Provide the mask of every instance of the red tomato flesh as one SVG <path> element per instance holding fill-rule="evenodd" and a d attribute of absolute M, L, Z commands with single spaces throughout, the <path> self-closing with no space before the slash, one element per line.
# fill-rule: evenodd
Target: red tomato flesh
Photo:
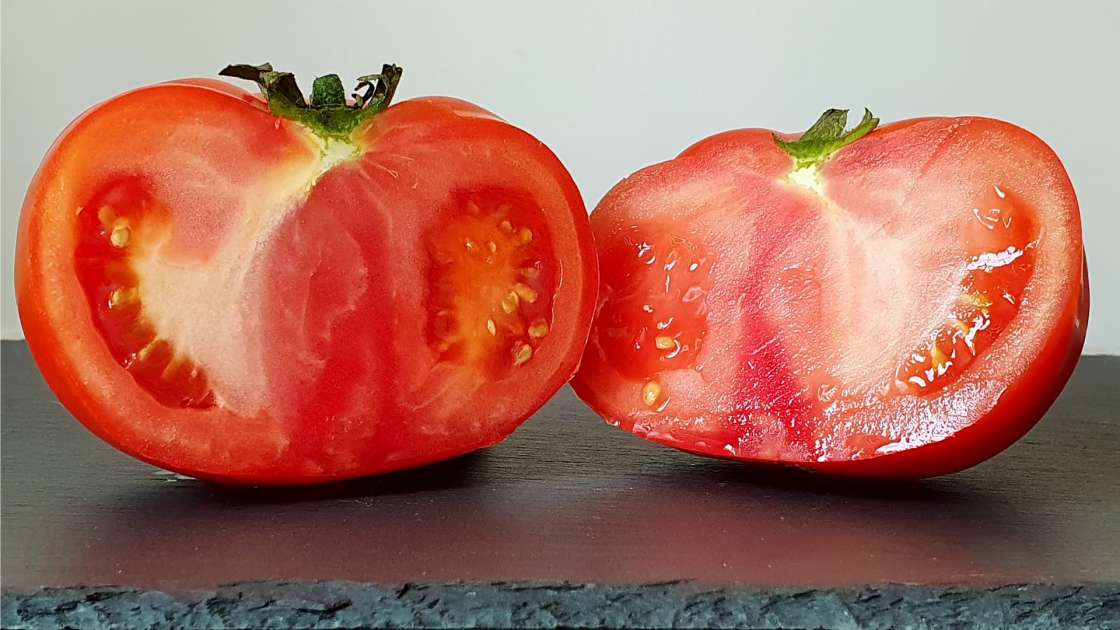
<path fill-rule="evenodd" d="M 597 266 L 587 215 L 575 185 L 555 156 L 537 140 L 474 105 L 446 98 L 417 99 L 391 106 L 343 140 L 322 138 L 298 123 L 274 116 L 259 98 L 220 82 L 191 80 L 139 89 L 96 106 L 68 128 L 49 153 L 27 195 L 18 240 L 16 279 L 21 317 L 30 348 L 59 399 L 79 420 L 111 444 L 141 459 L 185 474 L 234 483 L 274 484 L 323 482 L 395 470 L 450 458 L 500 441 L 545 402 L 574 373 L 589 329 L 597 290 Z"/>
<path fill-rule="evenodd" d="M 1039 419 L 1068 378 L 1083 343 L 1088 304 L 1078 208 L 1066 172 L 1047 146 L 1024 130 L 992 119 L 918 119 L 885 126 L 840 151 L 819 167 L 799 169 L 764 130 L 729 131 L 696 144 L 674 160 L 641 170 L 616 186 L 592 213 L 592 225 L 603 262 L 599 312 L 575 386 L 577 393 L 609 421 L 648 439 L 700 454 L 732 459 L 789 464 L 843 474 L 906 477 L 942 474 L 968 467 L 1008 446 Z"/>

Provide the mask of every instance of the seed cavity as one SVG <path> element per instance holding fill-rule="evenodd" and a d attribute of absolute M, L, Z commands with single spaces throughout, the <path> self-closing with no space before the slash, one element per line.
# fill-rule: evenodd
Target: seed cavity
<path fill-rule="evenodd" d="M 460 216 L 432 241 L 429 253 L 435 272 L 427 329 L 432 347 L 440 360 L 468 363 L 486 362 L 495 367 L 486 357 L 505 356 L 505 369 L 522 365 L 531 359 L 550 330 L 547 295 L 540 283 L 550 272 L 538 253 L 531 226 L 519 222 L 508 213 L 513 209 L 507 204 L 493 205 L 474 199 L 463 204 Z"/>

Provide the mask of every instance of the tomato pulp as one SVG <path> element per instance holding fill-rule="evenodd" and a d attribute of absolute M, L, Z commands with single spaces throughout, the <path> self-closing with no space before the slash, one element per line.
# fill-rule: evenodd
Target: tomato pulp
<path fill-rule="evenodd" d="M 1068 380 L 1082 347 L 1088 312 L 1088 289 L 1078 207 L 1068 176 L 1055 154 L 1037 137 L 1008 123 L 982 118 L 924 118 L 879 126 L 869 113 L 853 131 L 844 133 L 845 111 L 831 110 L 802 137 L 751 129 L 722 133 L 695 144 L 673 160 L 638 171 L 611 190 L 591 215 L 602 264 L 599 311 L 574 388 L 607 421 L 656 442 L 712 457 L 794 465 L 838 474 L 920 478 L 964 469 L 1004 449 L 1037 422 Z"/>
<path fill-rule="evenodd" d="M 572 376 L 589 329 L 597 288 L 597 264 L 585 208 L 567 170 L 541 142 L 477 106 L 451 98 L 419 98 L 388 106 L 400 72 L 393 66 L 364 79 L 358 102 L 346 100 L 334 75 L 319 79 L 309 104 L 288 74 L 238 65 L 230 74 L 259 81 L 267 99 L 216 80 L 187 80 L 155 85 L 120 95 L 87 111 L 63 133 L 45 159 L 26 197 L 18 238 L 16 281 L 21 319 L 31 351 L 61 402 L 92 431 L 121 450 L 164 468 L 217 481 L 259 484 L 311 483 L 379 473 L 447 459 L 501 441 Z"/>

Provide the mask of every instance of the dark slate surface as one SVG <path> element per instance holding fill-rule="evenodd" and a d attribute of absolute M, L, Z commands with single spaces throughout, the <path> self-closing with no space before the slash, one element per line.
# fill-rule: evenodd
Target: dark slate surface
<path fill-rule="evenodd" d="M 6 627 L 175 627 L 198 628 L 379 627 L 587 627 L 720 628 L 731 627 L 877 629 L 945 627 L 968 628 L 1115 628 L 1120 618 L 1120 588 L 1113 586 L 1008 586 L 980 589 L 891 586 L 838 589 L 728 589 L 676 583 L 636 586 L 552 585 L 505 583 L 475 584 L 412 584 L 378 586 L 337 583 L 245 583 L 177 597 L 160 592 L 117 589 L 50 589 L 25 597 L 5 598 L 0 621 Z"/>
<path fill-rule="evenodd" d="M 947 623 L 1104 626 L 1117 623 L 1117 587 L 1120 575 L 1120 357 L 1087 357 L 1068 388 L 1040 426 L 1000 457 L 959 475 L 912 483 L 858 483 L 703 459 L 642 442 L 606 425 L 565 390 L 509 440 L 494 449 L 422 470 L 324 487 L 292 490 L 226 489 L 166 474 L 105 447 L 72 420 L 46 389 L 22 343 L 2 343 L 2 541 L 0 567 L 5 592 L 2 625 L 102 625 L 134 615 L 165 615 L 165 625 L 306 625 L 511 623 L 521 625 L 643 625 L 905 626 L 926 617 Z"/>

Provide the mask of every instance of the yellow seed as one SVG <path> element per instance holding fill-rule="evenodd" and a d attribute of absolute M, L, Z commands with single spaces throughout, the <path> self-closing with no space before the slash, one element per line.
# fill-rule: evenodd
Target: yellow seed
<path fill-rule="evenodd" d="M 518 297 L 528 303 L 534 303 L 538 298 L 538 292 L 526 285 L 518 282 L 514 287 L 514 291 Z"/>
<path fill-rule="evenodd" d="M 527 267 L 520 269 L 521 274 L 528 279 L 536 279 L 540 274 L 540 270 L 535 267 Z"/>
<path fill-rule="evenodd" d="M 113 224 L 115 218 L 115 212 L 111 206 L 102 206 L 98 211 L 97 216 L 102 225 L 107 227 Z"/>
<path fill-rule="evenodd" d="M 151 353 L 154 349 L 159 340 L 158 336 L 150 342 L 145 346 L 137 353 L 137 357 L 141 360 L 147 360 Z"/>
<path fill-rule="evenodd" d="M 549 326 L 547 322 L 541 319 L 533 323 L 528 329 L 528 335 L 532 338 L 541 338 L 545 336 L 549 333 Z"/>
<path fill-rule="evenodd" d="M 513 227 L 509 220 L 504 220 L 499 223 L 499 228 L 503 233 L 508 234 L 513 234 Z"/>
<path fill-rule="evenodd" d="M 533 234 L 531 230 L 527 228 L 522 228 L 518 233 L 518 239 L 522 244 L 526 244 L 532 241 L 533 237 Z"/>
<path fill-rule="evenodd" d="M 113 246 L 118 248 L 122 248 L 128 245 L 131 237 L 131 232 L 129 227 L 125 225 L 119 225 L 113 228 L 110 235 L 110 240 Z"/>
<path fill-rule="evenodd" d="M 175 375 L 176 371 L 180 367 L 184 360 L 180 355 L 176 354 L 169 362 L 161 373 L 161 379 L 167 379 Z"/>
<path fill-rule="evenodd" d="M 491 240 L 487 242 L 487 246 L 488 250 L 492 253 L 496 253 L 497 250 L 497 246 L 495 242 Z"/>
<path fill-rule="evenodd" d="M 528 361 L 532 356 L 533 352 L 532 347 L 527 344 L 521 344 L 515 349 L 514 364 L 516 366 L 521 365 Z"/>
<path fill-rule="evenodd" d="M 492 319 L 488 319 L 486 323 L 486 327 L 488 331 L 492 336 L 496 336 L 496 327 L 495 323 Z"/>
<path fill-rule="evenodd" d="M 479 253 L 479 248 L 476 242 L 468 238 L 465 242 L 465 247 L 468 253 L 475 254 Z"/>
<path fill-rule="evenodd" d="M 651 407 L 655 405 L 660 397 L 662 392 L 662 387 L 655 381 L 649 381 L 642 387 L 642 400 L 644 404 Z"/>
<path fill-rule="evenodd" d="M 979 292 L 974 292 L 965 296 L 966 301 L 977 307 L 982 308 L 990 307 L 993 302 L 986 294 Z"/>
<path fill-rule="evenodd" d="M 935 367 L 939 366 L 945 363 L 948 358 L 936 342 L 930 345 L 930 353 L 931 364 Z"/>
<path fill-rule="evenodd" d="M 655 344 L 656 348 L 664 350 L 667 349 L 672 349 L 676 347 L 676 342 L 672 337 L 666 336 L 659 336 L 655 338 Z"/>
<path fill-rule="evenodd" d="M 127 302 L 134 301 L 137 295 L 137 290 L 134 286 L 129 288 L 119 288 L 115 289 L 110 293 L 109 300 L 110 307 L 115 307 Z"/>
<path fill-rule="evenodd" d="M 517 310 L 519 305 L 519 298 L 516 292 L 510 291 L 501 301 L 501 309 L 507 314 L 511 314 Z"/>

